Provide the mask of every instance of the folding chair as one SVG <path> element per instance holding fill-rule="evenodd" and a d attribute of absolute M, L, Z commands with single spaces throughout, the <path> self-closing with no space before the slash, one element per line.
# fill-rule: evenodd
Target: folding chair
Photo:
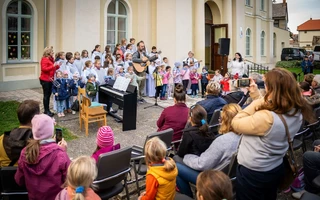
<path fill-rule="evenodd" d="M 220 124 L 219 123 L 221 109 L 216 109 L 213 114 L 210 121 L 209 126 L 214 125 Z"/>

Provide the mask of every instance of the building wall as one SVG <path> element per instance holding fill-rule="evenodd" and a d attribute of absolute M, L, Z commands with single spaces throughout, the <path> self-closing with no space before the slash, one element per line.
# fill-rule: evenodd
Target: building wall
<path fill-rule="evenodd" d="M 278 62 L 276 61 L 281 61 L 281 56 L 282 48 L 284 47 L 288 47 L 290 46 L 289 41 L 290 38 L 289 33 L 287 30 L 282 29 L 274 27 L 274 32 L 276 36 L 276 48 L 275 46 L 276 51 L 274 59 L 274 63 Z"/>
<path fill-rule="evenodd" d="M 7 38 L 6 26 L 7 22 L 6 11 L 7 7 L 11 0 L 0 0 L 1 17 L 0 26 L 1 30 L 0 35 L 0 45 L 1 49 L 0 58 L 0 91 L 1 91 L 30 88 L 40 87 L 39 80 L 38 78 L 40 73 L 39 66 L 39 60 L 41 59 L 44 47 L 44 7 L 44 0 L 28 0 L 29 4 L 32 6 L 33 14 L 32 28 L 33 32 L 32 42 L 32 54 L 31 61 L 25 62 L 13 62 L 9 63 L 7 60 Z"/>
<path fill-rule="evenodd" d="M 302 47 L 307 47 L 307 45 L 311 45 L 309 46 L 312 50 L 313 49 L 312 40 L 313 40 L 313 36 L 320 36 L 320 31 L 299 31 L 299 46 Z"/>

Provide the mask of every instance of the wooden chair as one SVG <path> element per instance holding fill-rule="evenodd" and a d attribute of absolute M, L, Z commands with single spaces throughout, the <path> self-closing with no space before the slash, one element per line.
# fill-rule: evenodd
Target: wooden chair
<path fill-rule="evenodd" d="M 85 96 L 86 96 L 85 88 L 82 88 L 78 86 L 78 94 L 77 98 L 79 103 L 79 120 L 81 124 L 81 118 L 82 104 L 82 97 Z"/>
<path fill-rule="evenodd" d="M 88 124 L 90 123 L 97 122 L 99 123 L 99 127 L 108 125 L 107 124 L 107 121 L 106 116 L 107 112 L 104 110 L 103 106 L 99 106 L 91 107 L 91 103 L 90 99 L 85 96 L 82 96 L 82 101 L 81 112 L 79 111 L 81 117 L 80 118 L 80 128 L 82 131 L 82 119 L 84 122 L 85 126 L 86 136 L 88 136 Z"/>

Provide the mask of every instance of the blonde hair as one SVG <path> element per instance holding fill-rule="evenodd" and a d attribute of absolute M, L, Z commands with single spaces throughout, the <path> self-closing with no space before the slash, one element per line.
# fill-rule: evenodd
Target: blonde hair
<path fill-rule="evenodd" d="M 29 138 L 28 143 L 26 147 L 25 155 L 27 162 L 27 163 L 31 164 L 35 164 L 37 160 L 40 153 L 40 141 L 38 140 L 30 139 Z"/>
<path fill-rule="evenodd" d="M 82 193 L 78 193 L 74 192 L 75 194 L 74 198 L 71 200 L 85 200 L 86 192 L 87 189 L 91 187 L 94 180 L 97 176 L 97 169 L 95 161 L 90 157 L 88 156 L 81 156 L 72 161 L 68 168 L 65 186 L 68 187 L 72 188 L 72 190 L 76 190 L 76 188 L 80 186 L 84 187 L 84 191 Z"/>
<path fill-rule="evenodd" d="M 43 57 L 49 57 L 53 51 L 53 46 L 49 46 L 51 47 L 46 47 L 44 48 Z"/>
<path fill-rule="evenodd" d="M 87 60 L 85 63 L 85 65 L 83 69 L 83 71 L 87 68 L 89 67 L 92 62 L 91 60 Z"/>
<path fill-rule="evenodd" d="M 220 93 L 221 87 L 220 83 L 216 81 L 210 81 L 207 86 L 206 89 L 207 94 L 212 95 L 218 95 Z"/>
<path fill-rule="evenodd" d="M 146 145 L 145 146 L 145 159 L 147 164 L 150 165 L 154 163 L 164 163 L 164 166 L 165 170 L 169 172 L 175 169 L 176 167 L 176 165 L 174 161 L 170 159 L 168 160 L 166 159 L 166 155 L 167 147 L 165 143 L 157 137 L 154 137 L 147 141 Z"/>
<path fill-rule="evenodd" d="M 201 195 L 204 200 L 219 200 L 223 199 L 228 200 L 233 200 L 232 185 L 231 181 L 228 176 L 221 171 L 213 170 L 207 170 L 202 172 L 198 175 L 196 183 L 197 193 L 197 199 L 201 199 L 200 198 Z"/>
<path fill-rule="evenodd" d="M 76 56 L 79 55 L 80 57 L 80 52 L 76 51 L 74 54 L 74 59 L 76 59 Z"/>
<path fill-rule="evenodd" d="M 222 134 L 228 133 L 228 132 L 232 131 L 231 123 L 234 117 L 242 110 L 240 106 L 238 104 L 232 103 L 231 104 L 227 104 L 222 108 L 221 117 L 221 124 L 219 129 L 219 133 Z"/>

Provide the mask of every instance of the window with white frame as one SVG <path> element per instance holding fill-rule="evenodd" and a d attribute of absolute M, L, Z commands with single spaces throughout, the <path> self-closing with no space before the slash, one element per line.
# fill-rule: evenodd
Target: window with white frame
<path fill-rule="evenodd" d="M 273 56 L 276 57 L 276 33 L 273 33 Z"/>
<path fill-rule="evenodd" d="M 108 6 L 107 13 L 107 45 L 110 45 L 113 50 L 115 46 L 118 42 L 119 44 L 122 38 L 127 38 L 127 26 L 128 21 L 127 14 L 127 10 L 123 2 L 119 0 L 112 0 Z"/>
<path fill-rule="evenodd" d="M 16 62 L 31 61 L 32 45 L 32 21 L 33 13 L 32 8 L 28 2 L 23 0 L 15 0 L 10 2 L 7 8 L 6 13 L 6 17 L 7 27 L 6 31 L 7 47 L 7 58 L 6 58 L 8 62 Z"/>
<path fill-rule="evenodd" d="M 246 0 L 245 3 L 245 5 L 250 6 L 250 0 Z"/>
<path fill-rule="evenodd" d="M 263 0 L 259 1 L 261 2 L 261 4 L 260 7 L 261 5 L 260 10 L 265 11 L 265 1 Z"/>
<path fill-rule="evenodd" d="M 251 52 L 251 31 L 249 27 L 246 31 L 246 56 L 249 56 Z"/>
<path fill-rule="evenodd" d="M 263 30 L 261 33 L 261 56 L 264 56 L 265 54 L 265 33 Z"/>

